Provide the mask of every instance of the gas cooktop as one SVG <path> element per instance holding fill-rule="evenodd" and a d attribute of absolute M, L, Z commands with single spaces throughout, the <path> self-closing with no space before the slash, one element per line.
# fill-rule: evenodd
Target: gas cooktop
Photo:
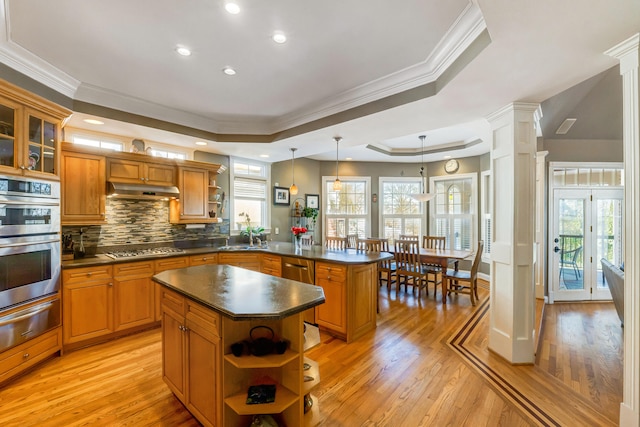
<path fill-rule="evenodd" d="M 115 259 L 126 258 L 131 258 L 148 256 L 157 255 L 164 255 L 178 253 L 184 253 L 183 249 L 172 247 L 156 247 L 158 248 L 136 249 L 132 249 L 117 251 L 113 251 L 104 254 L 107 256 Z"/>

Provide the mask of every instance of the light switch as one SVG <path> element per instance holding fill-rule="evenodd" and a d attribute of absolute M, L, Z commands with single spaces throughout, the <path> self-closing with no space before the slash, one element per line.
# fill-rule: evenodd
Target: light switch
<path fill-rule="evenodd" d="M 279 227 L 275 227 L 275 231 L 274 229 L 276 235 L 280 234 L 279 233 Z"/>

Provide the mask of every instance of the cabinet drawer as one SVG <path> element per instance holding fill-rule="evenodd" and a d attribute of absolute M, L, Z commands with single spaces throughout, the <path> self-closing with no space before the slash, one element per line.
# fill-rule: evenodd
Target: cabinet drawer
<path fill-rule="evenodd" d="M 214 312 L 210 309 L 190 300 L 186 300 L 187 309 L 186 316 L 187 324 L 194 323 L 200 326 L 217 337 L 220 337 L 220 315 Z"/>
<path fill-rule="evenodd" d="M 316 278 L 318 281 L 323 280 L 336 281 L 340 281 L 344 282 L 346 279 L 346 273 L 347 267 L 345 266 L 333 264 L 322 263 L 318 262 L 320 263 L 316 263 Z"/>
<path fill-rule="evenodd" d="M 160 299 L 162 306 L 166 307 L 172 310 L 181 316 L 185 314 L 186 308 L 186 299 L 181 295 L 163 286 L 160 286 Z"/>
<path fill-rule="evenodd" d="M 218 264 L 218 255 L 214 253 L 212 254 L 193 255 L 189 257 L 189 265 L 194 266 L 209 264 Z"/>
<path fill-rule="evenodd" d="M 103 266 L 98 266 L 82 268 L 63 270 L 63 284 L 70 284 L 83 283 L 89 280 L 111 279 L 113 270 L 111 265 L 105 265 Z"/>
<path fill-rule="evenodd" d="M 143 276 L 148 277 L 152 276 L 154 271 L 154 266 L 153 261 L 146 261 L 142 262 L 138 262 L 119 264 L 115 264 L 113 267 L 113 273 L 114 277 L 125 276 L 130 276 L 139 275 Z"/>
<path fill-rule="evenodd" d="M 282 273 L 282 265 L 281 267 L 282 262 L 281 257 L 273 255 L 269 255 L 263 254 L 262 258 L 262 262 L 261 264 L 263 273 L 278 277 L 281 277 Z"/>
<path fill-rule="evenodd" d="M 167 270 L 180 268 L 184 268 L 189 266 L 189 257 L 176 257 L 174 258 L 164 259 L 155 261 L 155 272 L 158 273 Z"/>
<path fill-rule="evenodd" d="M 59 327 L 32 340 L 28 341 L 21 345 L 0 354 L 0 383 L 13 376 L 30 366 L 35 364 L 60 350 L 62 342 Z"/>

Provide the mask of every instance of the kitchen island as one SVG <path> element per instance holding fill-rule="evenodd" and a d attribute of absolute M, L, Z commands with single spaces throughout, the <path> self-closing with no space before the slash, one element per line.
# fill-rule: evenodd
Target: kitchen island
<path fill-rule="evenodd" d="M 250 425 L 253 414 L 272 414 L 285 425 L 300 426 L 313 424 L 312 413 L 304 415 L 304 396 L 308 391 L 303 380 L 304 368 L 304 331 L 302 312 L 325 302 L 323 288 L 226 265 L 204 265 L 166 271 L 153 276 L 153 280 L 161 285 L 163 365 L 163 379 L 177 397 L 204 426 L 225 426 Z M 273 338 L 268 332 L 266 338 L 288 344 L 283 353 L 273 352 L 260 357 L 250 354 L 251 342 L 259 338 L 254 331 L 261 332 L 273 330 Z M 270 403 L 246 404 L 249 386 L 264 384 L 276 385 L 275 400 Z M 232 354 L 232 344 L 248 342 L 240 356 Z"/>

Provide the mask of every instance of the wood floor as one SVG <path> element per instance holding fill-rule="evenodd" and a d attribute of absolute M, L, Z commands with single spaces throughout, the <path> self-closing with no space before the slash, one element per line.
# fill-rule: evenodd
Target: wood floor
<path fill-rule="evenodd" d="M 535 366 L 512 366 L 487 350 L 488 314 L 488 290 L 480 289 L 481 302 L 473 308 L 465 296 L 455 297 L 446 307 L 433 299 L 433 294 L 420 300 L 409 294 L 381 291 L 378 329 L 349 344 L 322 334 L 322 344 L 307 353 L 320 364 L 321 383 L 314 391 L 323 426 L 455 426 L 616 425 L 622 392 L 622 332 L 612 303 L 556 304 L 545 308 L 545 325 Z M 52 360 L 0 389 L 0 426 L 195 426 L 199 425 L 173 396 L 161 379 L 160 330 L 156 329 L 108 343 L 76 351 Z"/>

